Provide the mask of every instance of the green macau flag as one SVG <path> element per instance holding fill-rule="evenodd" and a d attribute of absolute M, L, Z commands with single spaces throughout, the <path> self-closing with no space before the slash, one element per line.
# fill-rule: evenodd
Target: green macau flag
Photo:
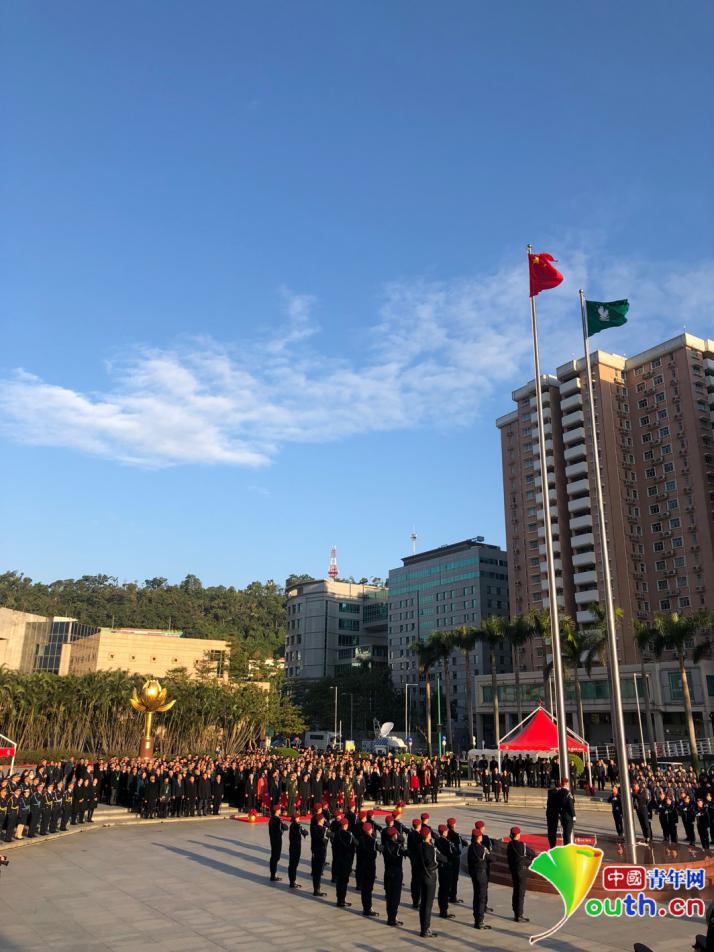
<path fill-rule="evenodd" d="M 613 327 L 621 326 L 627 322 L 626 315 L 629 309 L 629 301 L 625 300 L 606 302 L 586 301 L 586 309 L 588 336 L 589 337 L 600 331 Z"/>

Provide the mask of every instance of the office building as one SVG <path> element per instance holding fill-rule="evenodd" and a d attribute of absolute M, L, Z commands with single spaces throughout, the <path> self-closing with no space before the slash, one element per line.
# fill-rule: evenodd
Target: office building
<path fill-rule="evenodd" d="M 287 588 L 287 605 L 285 671 L 287 681 L 327 678 L 366 665 L 370 667 L 387 664 L 387 595 L 385 587 L 360 583 L 325 580 L 309 580 Z"/>
<path fill-rule="evenodd" d="M 118 670 L 160 678 L 173 669 L 184 668 L 190 678 L 202 675 L 227 680 L 230 652 L 229 643 L 219 640 L 182 637 L 182 632 L 161 630 L 100 628 L 95 633 L 64 644 L 58 673 L 79 675 L 97 671 Z"/>
<path fill-rule="evenodd" d="M 395 687 L 403 691 L 407 684 L 414 685 L 413 693 L 423 699 L 424 679 L 419 677 L 414 644 L 426 641 L 433 632 L 461 627 L 478 628 L 483 618 L 489 615 L 509 616 L 507 557 L 504 550 L 477 537 L 405 557 L 402 566 L 389 571 L 389 662 Z M 458 650 L 452 656 L 450 666 L 452 709 L 454 739 L 462 749 L 470 747 L 465 689 L 465 660 Z M 472 676 L 490 673 L 488 649 L 479 644 L 472 654 Z M 476 733 L 479 741 L 494 730 L 490 707 L 487 712 L 477 710 Z M 497 671 L 511 671 L 511 651 L 509 643 L 504 641 L 496 654 Z M 430 675 L 433 686 L 440 670 L 439 666 Z"/>
<path fill-rule="evenodd" d="M 63 646 L 75 640 L 96 633 L 99 629 L 93 626 L 80 624 L 76 619 L 58 616 L 48 617 L 14 610 L 2 607 L 0 611 L 0 663 L 9 669 L 26 673 L 37 672 L 59 673 Z"/>

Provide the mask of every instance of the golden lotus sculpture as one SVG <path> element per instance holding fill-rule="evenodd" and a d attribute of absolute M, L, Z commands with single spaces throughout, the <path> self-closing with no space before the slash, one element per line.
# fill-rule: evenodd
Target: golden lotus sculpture
<path fill-rule="evenodd" d="M 167 701 L 167 690 L 161 686 L 157 680 L 151 679 L 144 683 L 139 694 L 135 688 L 130 699 L 130 703 L 135 710 L 144 714 L 144 736 L 141 743 L 140 756 L 149 758 L 153 753 L 153 740 L 151 734 L 151 727 L 154 714 L 168 711 L 175 705 L 175 699 Z"/>

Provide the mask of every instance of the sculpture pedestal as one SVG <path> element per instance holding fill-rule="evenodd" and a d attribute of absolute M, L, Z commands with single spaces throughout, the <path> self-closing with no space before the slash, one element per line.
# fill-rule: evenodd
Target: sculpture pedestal
<path fill-rule="evenodd" d="M 154 742 L 153 738 L 142 738 L 140 747 L 139 758 L 150 759 L 153 757 L 154 749 Z"/>

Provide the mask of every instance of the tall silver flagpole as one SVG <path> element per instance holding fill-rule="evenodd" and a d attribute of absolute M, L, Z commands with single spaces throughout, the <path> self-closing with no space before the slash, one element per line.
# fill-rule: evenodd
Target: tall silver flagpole
<path fill-rule="evenodd" d="M 566 712 L 557 598 L 557 583 L 555 573 L 553 554 L 553 546 L 544 426 L 542 402 L 542 393 L 535 296 L 530 296 L 534 358 L 535 382 L 543 506 L 545 525 L 545 539 L 551 627 L 551 647 L 553 659 L 553 671 L 558 740 L 559 768 L 561 780 L 569 777 Z M 530 243 L 526 248 L 529 256 L 533 252 Z M 530 256 L 528 258 L 530 275 Z"/>
<path fill-rule="evenodd" d="M 629 862 L 634 862 L 634 852 L 636 843 L 633 809 L 628 768 L 618 655 L 617 650 L 616 624 L 609 559 L 609 550 L 606 529 L 601 475 L 589 346 L 585 293 L 581 288 L 580 297 L 590 420 L 592 431 L 593 459 L 601 548 L 603 577 L 605 593 L 609 667 L 610 673 L 612 717 L 618 761 L 625 844 L 633 854 Z"/>

